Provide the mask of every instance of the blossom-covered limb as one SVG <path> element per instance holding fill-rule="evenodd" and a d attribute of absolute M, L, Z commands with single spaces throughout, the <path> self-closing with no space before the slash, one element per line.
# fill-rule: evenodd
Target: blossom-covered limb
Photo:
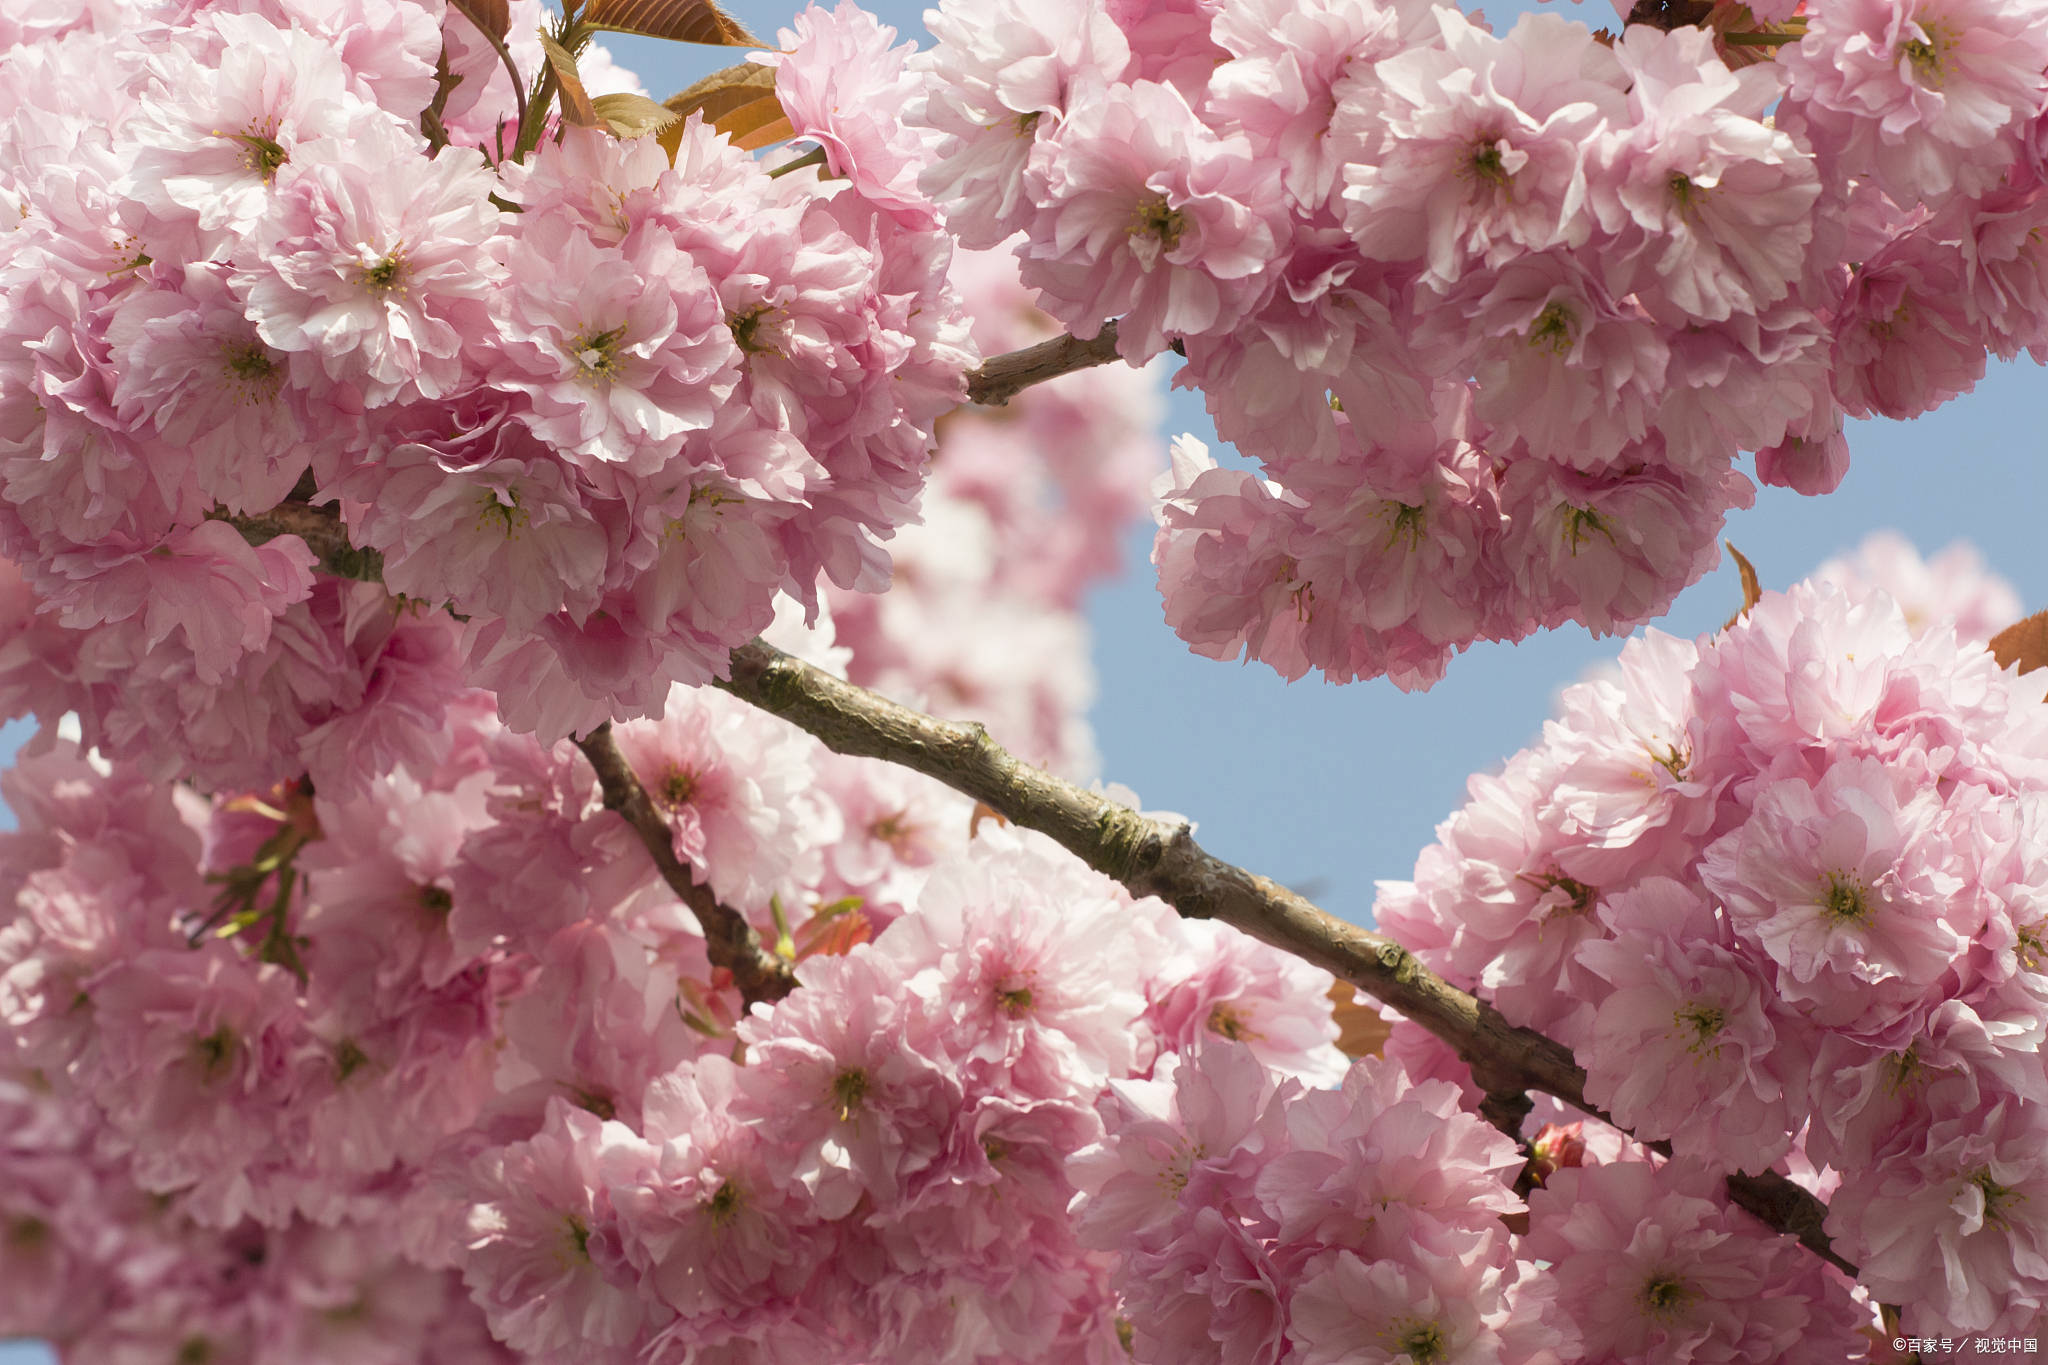
<path fill-rule="evenodd" d="M 606 723 L 575 740 L 599 777 L 606 807 L 617 812 L 634 828 L 668 885 L 697 917 L 706 939 L 706 952 L 713 965 L 730 971 L 743 998 L 749 1003 L 780 1000 L 794 989 L 797 983 L 788 965 L 764 951 L 741 913 L 721 903 L 707 884 L 699 884 L 675 854 L 671 828 L 654 806 Z"/>
<path fill-rule="evenodd" d="M 1048 834 L 1085 861 L 1140 894 L 1156 895 L 1189 917 L 1217 919 L 1322 966 L 1439 1035 L 1484 1072 L 1488 1092 L 1506 1098 L 1519 1086 L 1544 1091 L 1592 1114 L 1600 1112 L 1584 1095 L 1584 1072 L 1567 1049 L 1534 1030 L 1513 1027 L 1490 1005 L 1448 983 L 1391 939 L 1344 923 L 1286 889 L 1202 851 L 1184 826 L 1171 827 L 1014 759 L 977 726 L 942 721 L 898 705 L 756 641 L 733 652 L 728 691 L 805 729 L 842 754 L 883 758 L 933 777 L 985 803 L 1007 819 Z M 1827 1206 L 1782 1176 L 1730 1176 L 1731 1197 L 1770 1226 L 1794 1234 L 1814 1253 L 1853 1274 L 1821 1229 Z M 302 535 L 326 565 L 338 552 L 354 554 L 333 511 L 289 502 L 261 516 L 235 518 L 233 524 L 255 543 L 289 532 Z M 657 819 L 647 826 L 633 817 L 594 758 L 611 804 L 642 832 L 652 827 L 661 843 L 648 842 L 671 885 L 703 916 L 708 933 L 723 908 L 678 865 Z M 651 818 L 647 798 L 621 760 L 618 768 Z"/>
<path fill-rule="evenodd" d="M 976 404 L 1002 406 L 1023 389 L 1075 371 L 1117 360 L 1118 325 L 1112 320 L 1094 337 L 1085 341 L 1068 334 L 991 358 L 968 376 L 968 398 Z"/>
<path fill-rule="evenodd" d="M 935 719 L 850 684 L 757 640 L 734 651 L 726 690 L 807 730 L 839 753 L 884 759 L 915 769 L 981 801 L 1009 821 L 1046 833 L 1095 868 L 1141 895 L 1157 895 L 1188 917 L 1219 920 L 1325 968 L 1422 1023 L 1466 1055 L 1489 1062 L 1501 1074 L 1585 1108 L 1584 1075 L 1565 1048 L 1533 1031 L 1513 1027 L 1484 1002 L 1446 982 L 1391 939 L 1344 922 L 1276 883 L 1216 858 L 1200 848 L 1184 824 L 1169 824 L 1017 760 L 989 737 L 984 727 Z"/>
<path fill-rule="evenodd" d="M 850 684 L 757 640 L 734 651 L 726 690 L 803 728 L 841 754 L 886 759 L 933 777 L 987 805 L 1006 819 L 1050 836 L 1095 868 L 1140 895 L 1158 896 L 1187 917 L 1218 920 L 1330 971 L 1432 1031 L 1485 1072 L 1488 1091 L 1508 1093 L 1517 1086 L 1545 1091 L 1591 1114 L 1601 1113 L 1584 1095 L 1585 1073 L 1564 1046 L 1532 1030 L 1512 1026 L 1489 1004 L 1445 981 L 1392 939 L 1341 921 L 1283 886 L 1217 858 L 1198 847 L 1185 823 L 1170 825 L 1017 760 L 989 737 L 984 727 L 937 720 Z M 1853 1275 L 1821 1229 L 1827 1207 L 1782 1176 L 1731 1176 L 1731 1191 L 1742 1206 Z"/>

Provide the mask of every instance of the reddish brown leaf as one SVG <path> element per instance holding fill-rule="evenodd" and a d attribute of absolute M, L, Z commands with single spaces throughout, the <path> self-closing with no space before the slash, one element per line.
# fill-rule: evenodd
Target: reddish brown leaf
<path fill-rule="evenodd" d="M 970 817 L 969 837 L 973 838 L 978 832 L 981 823 L 985 820 L 993 821 L 998 827 L 1010 825 L 1010 821 L 992 807 L 983 802 L 977 802 Z"/>
<path fill-rule="evenodd" d="M 1723 543 L 1737 568 L 1743 592 L 1743 605 L 1724 625 L 1723 629 L 1731 628 L 1746 616 L 1761 598 L 1762 592 L 1758 575 L 1754 565 L 1730 542 Z"/>
<path fill-rule="evenodd" d="M 509 30 L 510 22 L 510 0 L 451 0 L 453 7 L 466 16 L 480 30 L 494 38 L 503 39 Z"/>
<path fill-rule="evenodd" d="M 1744 609 L 1752 608 L 1761 600 L 1762 592 L 1758 575 L 1753 564 L 1730 542 L 1726 542 L 1726 547 L 1736 564 L 1744 594 Z"/>
<path fill-rule="evenodd" d="M 825 921 L 822 925 L 815 921 L 807 924 L 799 934 L 801 941 L 797 953 L 798 962 L 817 956 L 843 956 L 860 944 L 872 939 L 873 927 L 862 911 L 854 910 Z"/>
<path fill-rule="evenodd" d="M 1332 1003 L 1332 1014 L 1341 1029 L 1337 1044 L 1340 1051 L 1353 1058 L 1381 1055 L 1391 1029 L 1373 1006 L 1361 998 L 1350 984 L 1337 980 L 1328 995 Z"/>
<path fill-rule="evenodd" d="M 712 121 L 729 107 L 759 97 L 760 93 L 773 91 L 775 83 L 775 68 L 751 61 L 744 61 L 715 71 L 664 101 L 665 106 L 683 116 L 701 109 L 707 121 Z"/>
<path fill-rule="evenodd" d="M 591 0 L 580 19 L 584 25 L 678 41 L 721 46 L 758 47 L 766 46 L 710 0 Z"/>
<path fill-rule="evenodd" d="M 2029 617 L 2002 631 L 1990 641 L 1990 647 L 2000 667 L 2009 667 L 2017 663 L 2022 674 L 2048 665 L 2048 610 Z"/>
<path fill-rule="evenodd" d="M 545 56 L 561 92 L 561 105 L 564 119 L 573 126 L 601 127 L 601 121 L 581 81 L 574 57 L 554 39 L 544 33 L 539 36 Z"/>
<path fill-rule="evenodd" d="M 730 135 L 735 146 L 743 150 L 754 151 L 785 141 L 795 136 L 795 129 L 777 105 L 772 112 L 758 110 L 750 106 L 753 112 L 766 113 L 766 121 L 758 122 L 750 117 L 735 117 L 729 120 L 723 120 L 717 125 L 720 131 Z"/>
<path fill-rule="evenodd" d="M 744 150 L 755 150 L 795 136 L 775 93 L 775 69 L 750 62 L 727 67 L 710 75 L 664 102 L 666 107 L 685 119 L 693 111 Z M 658 135 L 673 157 L 681 139 L 681 123 L 666 128 Z"/>

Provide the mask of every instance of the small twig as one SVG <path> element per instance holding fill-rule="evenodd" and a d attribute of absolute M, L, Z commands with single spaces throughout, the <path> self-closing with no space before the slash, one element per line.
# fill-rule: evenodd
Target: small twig
<path fill-rule="evenodd" d="M 1858 1268 L 1836 1252 L 1822 1226 L 1829 1212 L 1825 1203 L 1784 1177 L 1771 1172 L 1759 1177 L 1738 1172 L 1725 1177 L 1731 1201 L 1774 1229 L 1794 1235 L 1809 1250 L 1854 1280 Z"/>
<path fill-rule="evenodd" d="M 608 721 L 575 741 L 598 775 L 606 808 L 615 811 L 635 830 L 666 883 L 695 914 L 706 939 L 706 952 L 713 965 L 729 970 L 746 1003 L 781 1000 L 797 985 L 789 964 L 765 952 L 751 926 L 739 912 L 721 903 L 707 886 L 699 884 L 674 852 L 671 829 L 655 807 L 615 739 Z"/>
<path fill-rule="evenodd" d="M 1105 364 L 1117 359 L 1117 322 L 1109 321 L 1095 338 L 1084 341 L 1068 335 L 993 357 L 967 376 L 969 401 L 990 406 L 999 406 L 1027 387 L 1079 370 Z"/>
<path fill-rule="evenodd" d="M 444 40 L 437 60 L 435 73 L 436 89 L 431 104 L 421 112 L 420 126 L 428 141 L 431 156 L 437 155 L 439 150 L 448 145 L 450 138 L 442 118 L 450 95 L 462 78 L 452 73 L 449 68 L 447 47 Z"/>
<path fill-rule="evenodd" d="M 1472 1060 L 1470 1064 L 1474 1080 L 1482 1089 L 1483 1097 L 1479 1107 L 1479 1114 L 1510 1139 L 1522 1145 L 1521 1129 L 1534 1105 L 1531 1097 L 1518 1083 L 1518 1078 L 1511 1072 L 1503 1074 L 1501 1069 L 1484 1060 Z"/>

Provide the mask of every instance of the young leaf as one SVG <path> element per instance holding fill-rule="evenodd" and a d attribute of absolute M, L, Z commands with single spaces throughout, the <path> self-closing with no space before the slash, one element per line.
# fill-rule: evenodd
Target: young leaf
<path fill-rule="evenodd" d="M 586 26 L 692 43 L 725 46 L 758 47 L 766 46 L 710 0 L 590 0 L 580 20 Z"/>
<path fill-rule="evenodd" d="M 796 959 L 800 962 L 816 956 L 843 956 L 861 943 L 869 941 L 873 935 L 873 926 L 860 908 L 854 908 L 828 917 L 818 915 L 799 928 L 796 935 Z"/>
<path fill-rule="evenodd" d="M 670 124 L 681 121 L 675 113 L 645 96 L 632 93 L 613 93 L 594 97 L 591 102 L 598 119 L 620 139 L 632 139 L 659 132 Z"/>
<path fill-rule="evenodd" d="M 1762 592 L 1758 575 L 1754 565 L 1730 542 L 1724 542 L 1725 547 L 1736 565 L 1743 592 L 1743 605 L 1724 625 L 1723 630 L 1731 628 L 1745 617 L 1761 598 Z"/>
<path fill-rule="evenodd" d="M 1999 633 L 1988 643 L 2000 667 L 2011 667 L 2016 661 L 2022 674 L 2048 665 L 2048 611 L 2043 611 L 2025 619 Z"/>
<path fill-rule="evenodd" d="M 775 68 L 744 62 L 715 72 L 664 102 L 681 119 L 696 111 L 718 131 L 730 137 L 736 147 L 751 151 L 794 137 L 794 130 L 775 95 Z M 661 138 L 673 156 L 681 135 L 680 124 L 663 131 Z"/>
<path fill-rule="evenodd" d="M 1382 1055 L 1384 1046 L 1391 1033 L 1391 1027 L 1372 1005 L 1362 999 L 1348 982 L 1336 981 L 1329 992 L 1333 1017 L 1340 1027 L 1340 1035 L 1336 1044 L 1340 1051 L 1353 1058 Z"/>
<path fill-rule="evenodd" d="M 572 125 L 590 127 L 601 126 L 601 121 L 582 82 L 573 56 L 554 39 L 543 32 L 540 39 L 546 59 L 561 90 L 561 103 L 564 119 Z"/>
<path fill-rule="evenodd" d="M 496 39 L 502 39 L 507 35 L 510 25 L 510 0 L 451 0 L 453 6 L 470 20 L 479 30 Z"/>

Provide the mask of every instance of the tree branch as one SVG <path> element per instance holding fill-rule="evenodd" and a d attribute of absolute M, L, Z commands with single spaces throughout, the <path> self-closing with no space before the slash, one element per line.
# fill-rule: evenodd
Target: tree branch
<path fill-rule="evenodd" d="M 1489 1004 L 1445 981 L 1392 939 L 1339 920 L 1283 886 L 1216 858 L 1198 847 L 1185 823 L 1168 825 L 1015 759 L 991 739 L 983 726 L 935 720 L 819 670 L 757 640 L 733 651 L 731 680 L 716 685 L 801 727 L 841 754 L 884 759 L 918 771 L 978 800 L 1012 822 L 1048 835 L 1093 867 L 1139 895 L 1156 895 L 1187 917 L 1216 919 L 1325 969 L 1395 1008 L 1440 1037 L 1474 1068 L 1489 1096 L 1487 1117 L 1499 1122 L 1511 1116 L 1514 1090 L 1538 1089 L 1611 1123 L 1584 1094 L 1585 1073 L 1564 1046 L 1532 1030 L 1512 1026 Z M 1822 1226 L 1827 1206 L 1780 1175 L 1730 1176 L 1730 1198 L 1771 1226 L 1797 1235 L 1803 1244 L 1853 1277 L 1856 1269 L 1834 1252 Z"/>
<path fill-rule="evenodd" d="M 286 533 L 300 536 L 317 557 L 321 571 L 331 576 L 367 582 L 381 582 L 383 566 L 382 554 L 374 550 L 354 548 L 336 509 L 331 505 L 316 506 L 302 501 L 287 501 L 260 515 L 215 515 L 229 523 L 254 547 Z"/>
<path fill-rule="evenodd" d="M 1538 1033 L 1509 1024 L 1493 1007 L 1437 976 L 1395 941 L 1339 920 L 1285 887 L 1214 857 L 1197 846 L 1186 824 L 1166 825 L 1016 759 L 991 740 L 984 727 L 928 717 L 824 672 L 757 640 L 732 652 L 730 680 L 717 686 L 798 726 L 841 754 L 882 759 L 918 771 L 979 800 L 1012 822 L 1046 834 L 1136 895 L 1155 895 L 1188 917 L 1217 919 L 1325 969 L 1394 1008 L 1447 1042 L 1469 1063 L 1488 1095 L 1487 1117 L 1498 1124 L 1516 1118 L 1516 1091 L 1538 1089 L 1604 1121 L 1613 1121 L 1584 1097 L 1585 1074 L 1567 1048 Z M 605 725 L 578 742 L 598 773 L 607 803 L 633 826 L 669 885 L 700 918 L 712 962 L 730 969 L 747 1001 L 779 999 L 795 987 L 789 968 L 764 952 L 742 916 L 719 903 L 675 857 L 670 834 Z M 1854 1278 L 1857 1269 L 1834 1251 L 1823 1229 L 1827 1205 L 1783 1176 L 1731 1174 L 1726 1181 L 1732 1201 Z M 285 533 L 302 535 L 330 574 L 376 581 L 376 573 L 362 571 L 377 555 L 351 547 L 334 508 L 290 501 L 263 515 L 226 518 L 254 545 Z M 1649 1144 L 1668 1156 L 1668 1143 Z"/>
<path fill-rule="evenodd" d="M 969 401 L 983 405 L 1000 406 L 1027 387 L 1079 370 L 1105 364 L 1117 359 L 1117 323 L 1108 321 L 1094 339 L 1085 341 L 1066 335 L 991 358 L 967 376 Z"/>
<path fill-rule="evenodd" d="M 1217 919 L 1335 973 L 1439 1034 L 1466 1056 L 1593 1113 L 1583 1094 L 1584 1074 L 1564 1047 L 1539 1034 L 1509 1025 L 1492 1007 L 1446 982 L 1392 940 L 1333 917 L 1286 888 L 1214 857 L 1198 847 L 1185 824 L 1167 825 L 1013 758 L 988 736 L 983 726 L 935 720 L 818 670 L 758 640 L 733 651 L 731 680 L 718 686 L 807 730 L 839 753 L 887 759 L 940 780 L 986 805 L 1012 822 L 1046 833 L 1095 868 L 1139 894 L 1158 896 L 1189 917 Z"/>
<path fill-rule="evenodd" d="M 617 812 L 635 830 L 666 883 L 695 914 L 704 933 L 708 957 L 714 965 L 730 971 L 746 1004 L 779 1000 L 794 990 L 797 984 L 789 965 L 764 951 L 754 931 L 740 913 L 719 901 L 707 886 L 699 884 L 675 853 L 669 826 L 657 810 L 618 745 L 608 721 L 575 741 L 598 775 L 606 808 Z"/>

